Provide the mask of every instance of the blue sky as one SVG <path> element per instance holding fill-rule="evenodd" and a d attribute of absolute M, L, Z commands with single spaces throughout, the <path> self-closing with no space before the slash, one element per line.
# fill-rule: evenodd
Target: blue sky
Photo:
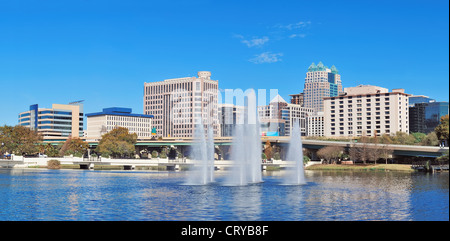
<path fill-rule="evenodd" d="M 62 104 L 85 99 L 85 113 L 98 112 L 103 108 L 115 106 L 132 108 L 135 113 L 143 113 L 143 82 L 161 81 L 165 79 L 194 76 L 201 70 L 212 71 L 212 79 L 219 80 L 220 89 L 278 89 L 281 96 L 287 100 L 290 94 L 302 92 L 306 70 L 311 63 L 321 61 L 328 66 L 335 65 L 339 70 L 344 88 L 367 83 L 387 88 L 404 88 L 407 94 L 426 95 L 439 101 L 449 101 L 449 4 L 448 0 L 408 1 L 307 1 L 293 0 L 259 1 L 209 0 L 144 1 L 84 0 L 73 1 L 35 0 L 0 0 L 0 125 L 17 125 L 17 113 L 28 110 L 31 103 L 50 108 L 52 103 Z"/>

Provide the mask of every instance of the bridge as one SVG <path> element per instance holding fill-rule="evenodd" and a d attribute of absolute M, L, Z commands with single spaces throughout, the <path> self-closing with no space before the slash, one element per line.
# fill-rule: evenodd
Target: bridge
<path fill-rule="evenodd" d="M 183 167 L 190 167 L 194 165 L 196 161 L 185 158 L 178 158 L 173 160 L 166 158 L 138 159 L 121 159 L 99 158 L 95 157 L 87 158 L 67 157 L 61 158 L 34 158 L 18 156 L 15 156 L 13 160 L 8 160 L 0 159 L 0 167 L 8 168 L 19 167 L 24 167 L 22 168 L 37 166 L 46 166 L 48 160 L 58 160 L 61 164 L 72 165 L 79 165 L 81 169 L 94 169 L 96 165 L 101 166 L 122 166 L 124 170 L 133 170 L 137 167 L 165 167 L 166 170 L 179 170 Z M 292 163 L 280 160 L 275 160 L 271 161 L 263 161 L 261 164 L 262 169 L 264 170 L 269 166 L 285 167 L 293 164 Z M 235 162 L 231 160 L 215 160 L 214 163 L 215 169 L 226 169 L 232 167 Z"/>
<path fill-rule="evenodd" d="M 111 159 L 103 158 L 100 160 L 83 160 L 83 158 L 76 159 L 76 158 L 69 159 L 65 158 L 51 158 L 60 160 L 62 164 L 77 164 L 84 168 L 88 168 L 92 167 L 96 164 L 107 165 L 121 165 L 127 169 L 132 169 L 136 166 L 165 166 L 169 169 L 176 169 L 184 165 L 188 166 L 193 164 L 187 159 L 174 160 L 162 159 Z M 447 147 L 426 146 L 404 145 L 394 145 L 388 144 L 393 151 L 393 156 L 414 157 L 428 157 L 433 158 L 441 156 L 450 149 Z M 155 148 L 159 148 L 165 146 L 175 146 L 181 149 L 187 149 L 193 142 L 193 138 L 164 138 L 164 140 L 139 140 L 136 144 L 136 149 Z M 315 151 L 327 146 L 337 146 L 342 147 L 347 150 L 352 147 L 366 145 L 373 148 L 381 147 L 384 144 L 367 144 L 354 142 L 313 140 L 309 139 L 303 139 L 302 142 L 304 148 Z M 50 158 L 27 158 L 16 156 L 9 160 L 0 160 L 0 167 L 11 167 L 45 166 Z M 261 145 L 268 141 L 281 147 L 286 148 L 289 142 L 290 137 L 261 137 Z M 232 145 L 232 137 L 215 138 L 215 145 L 219 147 L 228 148 Z M 220 167 L 224 167 L 231 166 L 231 161 L 227 160 L 222 160 L 214 162 Z M 99 141 L 88 142 L 91 148 L 97 147 Z M 277 163 L 266 163 L 265 166 L 274 165 L 280 165 L 283 163 Z"/>
<path fill-rule="evenodd" d="M 441 156 L 447 151 L 449 150 L 449 147 L 425 146 L 388 144 L 388 145 L 393 151 L 393 155 L 396 156 L 423 157 L 431 157 L 433 158 Z M 306 139 L 302 139 L 303 147 L 315 151 L 327 146 L 337 146 L 345 148 L 347 150 L 351 147 L 356 147 L 366 145 L 370 148 L 374 148 L 381 147 L 386 144 L 377 144 L 367 143 L 367 144 L 355 142 L 343 141 L 329 141 Z M 192 144 L 194 138 L 165 138 L 162 140 L 138 140 L 136 144 L 137 149 L 152 148 L 156 148 L 166 146 L 174 146 L 183 148 L 186 148 Z M 264 144 L 268 141 L 273 145 L 273 143 L 283 148 L 288 146 L 290 138 L 289 136 L 284 136 L 280 137 L 261 137 L 261 143 Z M 219 137 L 214 139 L 214 144 L 217 146 L 231 146 L 233 141 L 231 137 Z M 95 147 L 98 145 L 98 141 L 89 142 L 88 142 L 91 147 Z"/>

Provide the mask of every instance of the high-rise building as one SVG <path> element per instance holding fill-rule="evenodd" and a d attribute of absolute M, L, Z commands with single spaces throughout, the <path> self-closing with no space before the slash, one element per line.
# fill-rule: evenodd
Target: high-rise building
<path fill-rule="evenodd" d="M 82 101 L 78 102 L 74 102 L 67 105 L 61 104 L 53 104 L 51 108 L 39 108 L 38 104 L 31 105 L 29 111 L 23 112 L 19 114 L 19 125 L 21 125 L 37 131 L 42 134 L 44 141 L 65 141 L 69 137 L 83 137 L 83 106 Z"/>
<path fill-rule="evenodd" d="M 139 140 L 140 139 L 148 139 L 152 138 L 152 120 L 153 116 L 149 115 L 133 114 L 131 108 L 125 108 L 114 107 L 110 108 L 104 108 L 102 112 L 92 113 L 86 114 L 87 120 L 87 139 L 92 139 L 96 140 L 101 139 L 102 135 L 106 134 L 113 129 L 117 127 L 123 127 L 128 129 L 130 133 L 136 133 Z"/>
<path fill-rule="evenodd" d="M 342 85 L 340 76 L 337 69 L 334 65 L 330 68 L 323 65 L 321 61 L 317 66 L 313 62 L 309 67 L 306 75 L 304 87 L 304 107 L 311 108 L 316 112 L 324 112 L 323 98 L 337 96 L 342 93 Z"/>
<path fill-rule="evenodd" d="M 194 134 L 194 128 L 196 124 L 203 123 L 206 131 L 209 125 L 213 128 L 213 132 L 215 136 L 219 136 L 218 103 L 218 81 L 211 79 L 211 72 L 207 71 L 199 71 L 197 77 L 190 77 L 171 79 L 167 79 L 163 81 L 146 83 L 144 85 L 144 114 L 154 116 L 153 125 L 156 129 L 158 137 L 192 137 Z"/>
<path fill-rule="evenodd" d="M 324 135 L 328 137 L 356 137 L 365 135 L 370 136 L 387 134 L 392 135 L 399 131 L 409 133 L 408 94 L 404 93 L 404 89 L 393 89 L 391 93 L 385 88 L 367 85 L 359 85 L 359 86 L 344 89 L 345 94 L 334 97 L 328 97 L 324 98 Z"/>

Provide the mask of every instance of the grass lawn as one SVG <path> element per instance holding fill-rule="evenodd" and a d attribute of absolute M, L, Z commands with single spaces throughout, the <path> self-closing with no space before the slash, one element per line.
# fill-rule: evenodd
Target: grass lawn
<path fill-rule="evenodd" d="M 415 171 L 411 168 L 411 165 L 397 164 L 382 164 L 372 165 L 374 164 L 368 165 L 342 165 L 328 164 L 324 165 L 320 164 L 321 165 L 315 165 L 309 166 L 305 169 L 308 170 L 343 170 L 364 171 L 404 171 L 411 172 Z"/>

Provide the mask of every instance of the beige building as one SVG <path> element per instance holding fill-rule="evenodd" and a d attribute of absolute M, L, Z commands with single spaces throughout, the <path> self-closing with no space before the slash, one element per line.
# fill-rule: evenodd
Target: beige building
<path fill-rule="evenodd" d="M 163 81 L 146 83 L 144 85 L 144 114 L 154 116 L 153 125 L 156 128 L 157 136 L 168 137 L 192 137 L 194 133 L 194 126 L 201 121 L 207 129 L 210 125 L 213 129 L 214 136 L 219 136 L 218 101 L 218 81 L 211 79 L 211 72 L 207 71 L 199 71 L 197 77 L 190 77 L 171 79 L 167 79 Z"/>
<path fill-rule="evenodd" d="M 65 141 L 69 137 L 83 137 L 83 106 L 82 101 L 78 102 L 74 102 L 69 104 L 52 104 L 52 108 L 39 108 L 37 104 L 31 105 L 29 111 L 23 112 L 19 114 L 19 125 L 21 125 L 37 131 L 42 134 L 44 141 Z"/>
<path fill-rule="evenodd" d="M 307 118 L 307 136 L 324 136 L 324 114 L 323 112 L 320 112 L 309 115 Z"/>
<path fill-rule="evenodd" d="M 128 129 L 129 133 L 136 133 L 139 140 L 140 139 L 150 139 L 155 135 L 152 135 L 152 120 L 153 116 L 149 115 L 133 114 L 131 108 L 122 108 L 114 107 L 110 108 L 104 108 L 102 112 L 86 114 L 87 120 L 86 140 L 99 140 L 105 134 L 117 127 L 123 127 Z"/>
<path fill-rule="evenodd" d="M 328 137 L 356 137 L 365 135 L 370 136 L 387 134 L 392 135 L 399 131 L 409 133 L 408 112 L 408 94 L 404 94 L 404 89 L 393 89 L 391 93 L 385 88 L 367 85 L 359 85 L 358 87 L 344 88 L 344 94 L 334 97 L 328 97 L 324 98 L 324 135 Z"/>

